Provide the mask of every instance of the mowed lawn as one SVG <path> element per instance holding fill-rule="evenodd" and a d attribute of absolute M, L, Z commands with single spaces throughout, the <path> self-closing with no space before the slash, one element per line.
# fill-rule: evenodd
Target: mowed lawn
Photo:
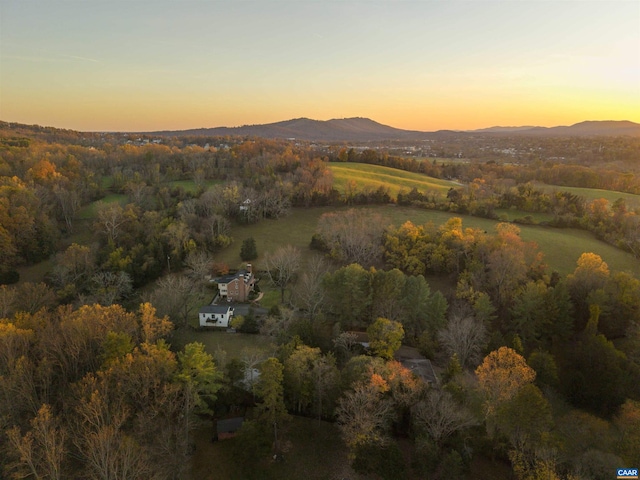
<path fill-rule="evenodd" d="M 522 238 L 527 241 L 535 241 L 544 253 L 547 265 L 563 274 L 571 273 L 575 268 L 577 260 L 583 252 L 594 252 L 601 256 L 612 270 L 629 271 L 640 278 L 640 261 L 630 254 L 595 238 L 590 232 L 574 229 L 559 229 L 535 225 L 519 225 Z M 306 256 L 314 254 L 308 248 L 312 236 L 316 230 L 318 220 L 323 213 L 343 210 L 347 208 L 321 207 L 323 208 L 293 209 L 292 214 L 279 220 L 266 220 L 253 225 L 234 227 L 232 233 L 235 240 L 233 244 L 216 255 L 216 261 L 226 262 L 230 267 L 237 267 L 242 263 L 239 254 L 242 241 L 250 236 L 256 240 L 259 257 L 255 262 L 260 269 L 260 262 L 265 253 L 273 251 L 281 245 L 291 244 L 300 247 Z M 389 205 L 382 206 L 358 207 L 371 210 L 382 215 L 386 224 L 398 226 L 408 220 L 416 224 L 432 222 L 436 225 L 444 224 L 449 218 L 456 216 L 463 218 L 463 227 L 479 228 L 491 233 L 499 221 L 452 213 Z"/>
<path fill-rule="evenodd" d="M 436 191 L 445 195 L 450 188 L 460 186 L 459 184 L 447 180 L 437 179 L 423 174 L 405 171 L 388 167 L 358 163 L 330 163 L 329 167 L 334 175 L 334 185 L 341 193 L 345 192 L 347 184 L 351 180 L 355 181 L 358 191 L 366 189 L 375 190 L 381 186 L 389 188 L 390 195 L 395 198 L 400 191 L 407 191 L 416 188 L 422 192 Z"/>
<path fill-rule="evenodd" d="M 177 349 L 182 349 L 187 343 L 198 342 L 204 344 L 207 352 L 214 354 L 220 350 L 224 350 L 226 354 L 225 361 L 233 359 L 240 359 L 244 350 L 260 351 L 265 354 L 265 358 L 270 356 L 275 355 L 276 346 L 271 337 L 255 334 L 231 333 L 221 330 L 206 330 L 180 329 L 173 332 L 171 336 L 171 344 Z"/>

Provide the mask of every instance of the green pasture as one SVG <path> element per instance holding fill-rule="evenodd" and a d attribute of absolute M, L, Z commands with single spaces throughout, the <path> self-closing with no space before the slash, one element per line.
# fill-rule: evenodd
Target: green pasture
<path fill-rule="evenodd" d="M 562 191 L 567 191 L 576 195 L 584 197 L 588 201 L 604 198 L 606 198 L 611 204 L 620 198 L 624 199 L 627 205 L 632 208 L 640 207 L 640 195 L 610 190 L 594 189 L 578 187 L 571 187 L 551 185 L 541 184 L 537 184 L 537 186 L 547 192 Z"/>
<path fill-rule="evenodd" d="M 585 252 L 597 253 L 606 261 L 612 270 L 629 271 L 640 277 L 640 261 L 630 254 L 599 240 L 591 232 L 575 229 L 560 229 L 535 225 L 519 225 L 522 238 L 527 241 L 535 241 L 543 252 L 548 265 L 563 274 L 572 272 L 580 255 Z M 315 232 L 318 220 L 323 213 L 343 210 L 347 207 L 338 209 L 330 207 L 305 209 L 293 209 L 292 214 L 279 220 L 266 220 L 253 225 L 235 227 L 232 232 L 234 243 L 215 256 L 216 261 L 224 262 L 233 268 L 242 264 L 239 254 L 242 242 L 245 238 L 252 237 L 256 240 L 259 257 L 253 262 L 260 268 L 261 259 L 265 253 L 273 251 L 281 245 L 289 244 L 300 247 L 303 254 L 309 256 L 313 254 L 308 248 L 311 237 Z M 444 224 L 449 218 L 456 216 L 463 218 L 463 227 L 479 228 L 492 233 L 498 221 L 454 213 L 388 205 L 380 206 L 364 207 L 382 215 L 387 224 L 398 226 L 408 220 L 416 224 L 432 222 L 436 225 Z"/>
<path fill-rule="evenodd" d="M 192 180 L 176 180 L 168 182 L 171 187 L 182 187 L 185 192 L 196 193 L 198 189 L 195 182 Z M 220 180 L 205 180 L 203 183 L 203 187 L 206 189 L 214 185 L 223 182 Z"/>
<path fill-rule="evenodd" d="M 435 191 L 445 194 L 450 188 L 459 186 L 459 184 L 446 180 L 438 179 L 421 174 L 382 166 L 348 162 L 346 163 L 333 163 L 329 165 L 334 177 L 334 186 L 342 193 L 346 192 L 346 187 L 349 181 L 355 181 L 358 190 L 370 189 L 375 190 L 381 186 L 389 188 L 391 197 L 396 197 L 399 192 L 416 188 L 422 192 Z"/>
<path fill-rule="evenodd" d="M 100 180 L 100 184 L 101 188 L 105 189 L 109 189 L 113 187 L 114 181 L 114 177 L 111 175 L 104 175 L 106 176 L 102 176 Z"/>
<path fill-rule="evenodd" d="M 124 206 L 128 201 L 127 195 L 121 194 L 109 194 L 101 199 L 90 203 L 82 208 L 79 212 L 77 218 L 81 220 L 85 220 L 94 219 L 97 213 L 97 206 L 100 202 L 105 203 L 119 203 Z"/>
<path fill-rule="evenodd" d="M 231 268 L 239 268 L 243 263 L 240 258 L 240 251 L 243 240 L 253 236 L 255 240 L 259 258 L 252 262 L 259 264 L 265 253 L 274 251 L 280 246 L 289 244 L 300 247 L 305 255 L 312 255 L 308 248 L 312 236 L 316 229 L 318 220 L 323 213 L 335 211 L 335 207 L 322 207 L 309 209 L 299 208 L 292 209 L 291 214 L 278 220 L 267 219 L 255 224 L 234 226 L 231 233 L 234 241 L 230 246 L 215 255 L 215 261 L 227 263 Z"/>

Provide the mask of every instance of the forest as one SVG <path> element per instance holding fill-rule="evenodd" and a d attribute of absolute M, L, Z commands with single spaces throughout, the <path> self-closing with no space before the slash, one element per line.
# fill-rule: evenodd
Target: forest
<path fill-rule="evenodd" d="M 561 235 L 566 228 L 583 230 L 640 260 L 640 206 L 631 195 L 640 194 L 640 143 L 628 137 L 575 138 L 447 136 L 430 142 L 431 156 L 399 156 L 391 144 L 333 145 L 242 137 L 156 137 L 78 132 L 0 122 L 0 478 L 77 479 L 190 479 L 197 433 L 217 419 L 244 416 L 244 424 L 230 444 L 229 460 L 239 478 L 278 479 L 294 445 L 296 418 L 336 427 L 353 478 L 368 479 L 609 479 L 617 468 L 636 468 L 640 463 L 640 280 L 630 271 L 613 271 L 597 252 L 581 251 L 572 273 L 564 274 L 548 263 L 536 243 L 521 239 L 519 225 L 541 225 Z M 198 341 L 197 310 L 216 294 L 211 279 L 244 267 L 253 263 L 264 314 L 237 315 L 232 324 L 238 335 L 267 338 L 274 348 L 246 350 L 236 357 Z M 385 185 L 335 184 L 331 165 L 347 162 L 386 166 L 456 183 L 448 189 L 407 189 L 393 195 Z M 241 228 L 270 221 L 274 226 L 293 211 L 326 207 L 304 249 L 291 243 L 292 232 L 281 231 L 275 249 L 262 250 L 263 238 L 244 239 L 239 258 L 226 256 Z M 450 213 L 445 223 L 389 225 L 374 208 L 385 204 Z M 403 351 L 432 364 L 435 378 L 426 380 L 403 363 Z M 496 220 L 493 231 L 468 227 L 457 214 Z M 574 188 L 608 190 L 610 198 L 580 196 Z M 319 471 L 308 478 L 334 478 Z M 517 212 L 517 221 L 510 221 L 506 212 Z"/>

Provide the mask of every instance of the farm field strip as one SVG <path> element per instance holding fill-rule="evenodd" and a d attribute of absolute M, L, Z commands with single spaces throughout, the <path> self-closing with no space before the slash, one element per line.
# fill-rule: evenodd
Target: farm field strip
<path fill-rule="evenodd" d="M 459 186 L 457 183 L 445 180 L 438 179 L 418 173 L 410 172 L 383 166 L 353 163 L 331 163 L 329 166 L 334 175 L 334 183 L 340 192 L 344 192 L 347 184 L 350 180 L 354 180 L 360 188 L 367 187 L 375 189 L 381 186 L 389 187 L 391 195 L 396 196 L 399 191 L 406 190 L 410 190 L 414 187 L 422 191 L 429 190 L 436 190 L 442 193 L 446 192 L 453 187 Z"/>
<path fill-rule="evenodd" d="M 635 207 L 640 207 L 640 195 L 616 191 L 591 188 L 577 187 L 571 187 L 555 185 L 541 184 L 535 184 L 537 187 L 542 189 L 547 192 L 562 191 L 566 191 L 585 198 L 588 201 L 604 198 L 608 200 L 611 204 L 620 198 L 624 199 L 628 206 Z"/>

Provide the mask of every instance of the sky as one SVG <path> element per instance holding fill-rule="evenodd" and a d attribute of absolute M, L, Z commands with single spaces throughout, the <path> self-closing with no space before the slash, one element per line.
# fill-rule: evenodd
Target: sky
<path fill-rule="evenodd" d="M 88 131 L 153 131 L 269 123 L 301 117 L 323 120 L 335 118 L 364 117 L 399 128 L 424 131 L 530 125 L 551 126 L 571 124 L 586 120 L 630 120 L 640 123 L 640 0 L 498 0 L 360 0 L 81 0 L 0 0 L 0 120 Z"/>

